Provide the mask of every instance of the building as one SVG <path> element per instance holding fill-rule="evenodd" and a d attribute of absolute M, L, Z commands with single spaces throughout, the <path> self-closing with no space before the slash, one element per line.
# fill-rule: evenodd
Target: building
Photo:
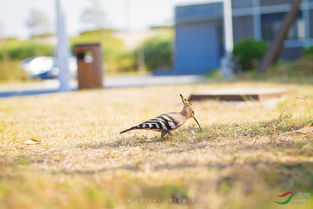
<path fill-rule="evenodd" d="M 174 74 L 200 74 L 207 73 L 211 70 L 219 68 L 221 57 L 225 54 L 224 45 L 223 12 L 223 1 L 212 1 L 207 3 L 192 5 L 185 5 L 177 6 L 175 10 L 175 27 L 176 33 L 174 55 Z M 252 37 L 258 40 L 263 40 L 269 43 L 272 41 L 282 22 L 285 16 L 290 10 L 293 4 L 294 0 L 232 0 L 233 38 L 235 42 L 247 38 Z M 301 10 L 289 33 L 288 40 L 285 41 L 283 50 L 280 59 L 293 60 L 300 57 L 304 48 L 308 47 L 313 44 L 313 0 L 302 0 Z"/>

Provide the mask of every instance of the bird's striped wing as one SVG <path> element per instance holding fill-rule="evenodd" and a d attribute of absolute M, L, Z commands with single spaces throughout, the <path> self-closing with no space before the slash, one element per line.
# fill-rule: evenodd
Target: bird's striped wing
<path fill-rule="evenodd" d="M 177 128 L 178 121 L 174 119 L 171 115 L 167 114 L 163 114 L 159 116 L 150 120 L 146 121 L 142 123 L 137 126 L 138 129 L 145 129 L 158 130 L 163 131 L 161 130 L 169 131 Z"/>
<path fill-rule="evenodd" d="M 120 134 L 127 132 L 131 130 L 140 129 L 144 129 L 158 131 L 170 131 L 179 127 L 179 122 L 173 115 L 177 113 L 166 113 L 168 114 L 163 114 L 157 117 L 144 122 L 136 126 L 134 126 L 119 133 L 122 133 Z"/>

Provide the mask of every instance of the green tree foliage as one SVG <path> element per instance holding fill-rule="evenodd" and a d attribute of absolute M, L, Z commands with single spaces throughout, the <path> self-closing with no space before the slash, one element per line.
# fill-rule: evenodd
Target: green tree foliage
<path fill-rule="evenodd" d="M 162 68 L 168 68 L 172 66 L 172 58 L 173 40 L 171 36 L 165 35 L 158 35 L 145 40 L 142 46 L 144 51 L 145 63 L 148 70 L 150 71 Z"/>
<path fill-rule="evenodd" d="M 50 45 L 37 43 L 32 43 L 28 42 L 26 43 L 20 45 L 20 46 L 9 48 L 8 52 L 9 58 L 19 60 L 31 57 L 40 56 L 53 56 L 54 52 L 54 47 Z"/>
<path fill-rule="evenodd" d="M 239 59 L 239 61 L 243 70 L 250 70 L 255 68 L 265 53 L 267 49 L 267 46 L 265 42 L 261 41 L 254 40 L 253 38 L 247 38 L 249 39 L 244 39 L 239 41 L 234 45 L 233 54 L 235 56 Z"/>

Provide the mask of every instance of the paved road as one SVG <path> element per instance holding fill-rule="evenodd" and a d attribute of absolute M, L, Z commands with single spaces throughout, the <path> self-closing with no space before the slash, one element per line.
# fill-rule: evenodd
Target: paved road
<path fill-rule="evenodd" d="M 105 88 L 122 88 L 131 87 L 146 86 L 157 85 L 176 84 L 180 84 L 197 83 L 205 81 L 201 76 L 119 76 L 117 77 L 110 77 L 105 80 Z M 0 97 L 26 96 L 42 94 L 54 93 L 58 93 L 58 84 L 59 86 L 58 80 L 47 80 L 33 83 L 13 85 L 0 86 Z M 71 88 L 73 91 L 77 89 L 77 83 L 74 79 L 70 84 Z"/>

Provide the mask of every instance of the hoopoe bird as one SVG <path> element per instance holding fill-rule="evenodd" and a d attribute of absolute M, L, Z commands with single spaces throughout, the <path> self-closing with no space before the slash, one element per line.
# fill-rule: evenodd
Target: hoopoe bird
<path fill-rule="evenodd" d="M 134 126 L 128 129 L 121 131 L 120 134 L 122 134 L 129 131 L 138 129 L 142 129 L 156 131 L 161 133 L 161 137 L 164 141 L 164 136 L 168 134 L 172 136 L 173 136 L 171 132 L 169 131 L 172 131 L 178 128 L 184 124 L 185 124 L 188 119 L 193 118 L 201 130 L 201 127 L 199 123 L 195 117 L 194 111 L 191 104 L 180 94 L 181 99 L 183 104 L 183 109 L 179 112 L 169 112 L 171 113 L 162 114 L 159 116 L 144 122 L 136 126 Z"/>

